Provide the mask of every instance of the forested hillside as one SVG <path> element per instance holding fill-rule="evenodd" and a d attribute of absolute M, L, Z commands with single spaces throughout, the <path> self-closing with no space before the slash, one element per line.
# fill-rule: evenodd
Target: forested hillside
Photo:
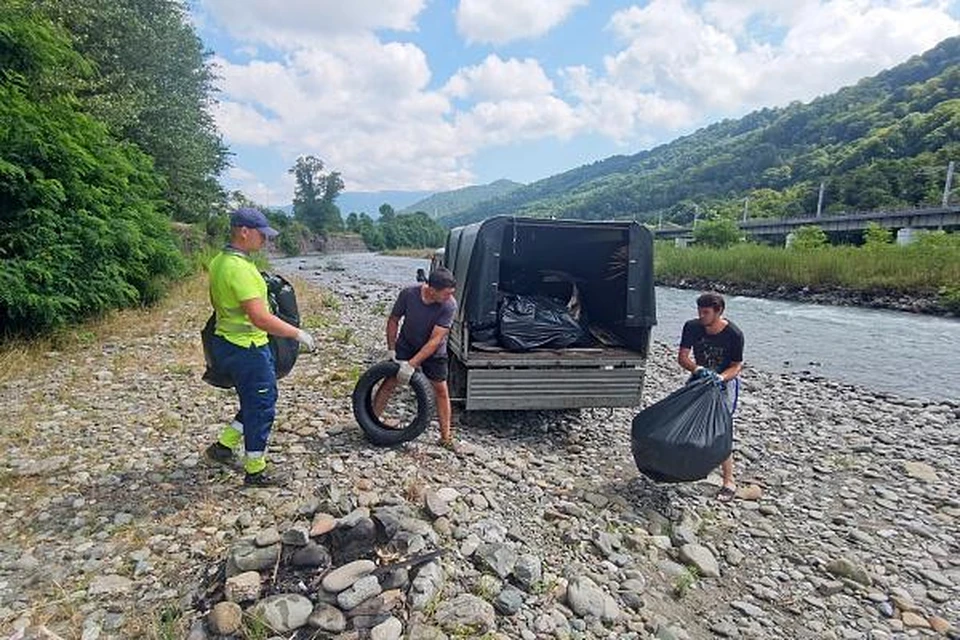
<path fill-rule="evenodd" d="M 704 215 L 738 216 L 748 196 L 750 216 L 797 216 L 815 211 L 820 183 L 825 181 L 825 209 L 830 212 L 939 203 L 948 161 L 960 159 L 960 38 L 951 38 L 919 57 L 810 103 L 757 111 L 740 119 L 722 121 L 664 145 L 630 156 L 617 156 L 553 176 L 443 219 L 448 226 L 476 221 L 499 213 L 588 219 L 629 218 L 654 222 L 662 212 L 666 221 L 689 223 L 697 206 Z"/>

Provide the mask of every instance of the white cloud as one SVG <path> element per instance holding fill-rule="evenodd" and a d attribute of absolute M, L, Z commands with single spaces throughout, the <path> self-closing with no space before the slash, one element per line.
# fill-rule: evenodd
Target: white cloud
<path fill-rule="evenodd" d="M 282 123 L 270 120 L 257 111 L 253 106 L 228 100 L 223 100 L 215 105 L 212 111 L 221 132 L 233 143 L 266 146 L 283 141 Z"/>
<path fill-rule="evenodd" d="M 227 4 L 225 0 L 203 0 L 212 17 L 275 60 L 219 61 L 223 101 L 214 109 L 217 121 L 229 142 L 273 149 L 291 164 L 298 154 L 310 153 L 322 158 L 330 169 L 340 171 L 349 190 L 454 188 L 472 182 L 471 161 L 484 148 L 527 140 L 573 137 L 585 133 L 597 133 L 631 149 L 666 141 L 696 126 L 724 117 L 736 117 L 756 108 L 809 99 L 898 63 L 960 32 L 960 23 L 950 17 L 943 2 L 931 0 L 709 0 L 700 8 L 691 0 L 654 0 L 612 13 L 604 34 L 584 34 L 584 38 L 612 40 L 616 48 L 597 69 L 581 65 L 552 70 L 536 58 L 503 58 L 494 54 L 457 70 L 447 78 L 434 78 L 425 51 L 412 43 L 384 41 L 372 31 L 380 27 L 411 28 L 426 0 L 386 0 L 381 11 L 371 13 L 372 0 L 334 7 L 328 0 L 309 12 L 306 0 L 293 1 L 294 11 L 273 11 L 266 0 Z M 585 0 L 513 2 L 462 0 L 457 11 L 458 28 L 469 39 L 496 43 L 545 33 Z M 236 173 L 231 178 L 274 196 L 293 189 L 285 173 L 267 187 L 250 175 Z M 342 12 L 339 25 L 330 17 Z"/>
<path fill-rule="evenodd" d="M 564 74 L 570 93 L 579 100 L 578 110 L 585 129 L 594 131 L 619 143 L 624 144 L 638 136 L 648 136 L 656 132 L 656 138 L 662 139 L 665 132 L 681 130 L 696 120 L 698 113 L 692 110 L 688 104 L 680 100 L 665 98 L 654 92 L 646 92 L 613 82 L 607 78 L 595 79 L 588 69 L 582 66 L 565 69 Z"/>
<path fill-rule="evenodd" d="M 577 111 L 564 101 L 552 96 L 541 96 L 527 99 L 509 99 L 496 102 L 483 102 L 476 105 L 468 112 L 457 116 L 456 127 L 460 139 L 476 149 L 488 146 L 509 144 L 521 140 L 529 140 L 553 137 L 566 139 L 583 129 L 583 123 Z"/>
<path fill-rule="evenodd" d="M 416 18 L 425 6 L 427 0 L 353 0 L 346 2 L 339 0 L 283 0 L 282 4 L 274 0 L 201 0 L 202 6 L 234 35 L 243 39 L 263 42 L 282 49 L 289 49 L 302 45 L 309 46 L 325 35 L 351 33 L 361 33 L 377 29 L 414 30 Z"/>
<path fill-rule="evenodd" d="M 872 3 L 865 0 L 772 0 L 712 0 L 700 12 L 689 0 L 652 0 L 643 7 L 635 6 L 616 12 L 607 25 L 623 49 L 604 59 L 604 74 L 593 78 L 585 69 L 573 68 L 565 71 L 571 92 L 591 108 L 603 134 L 622 139 L 649 132 L 655 124 L 675 130 L 708 119 L 741 115 L 759 107 L 782 105 L 794 100 L 808 100 L 890 67 L 960 32 L 960 24 L 948 15 L 943 3 L 918 0 L 892 0 Z M 783 30 L 783 40 L 775 44 L 748 29 L 751 19 Z"/>
<path fill-rule="evenodd" d="M 542 36 L 566 19 L 575 8 L 588 4 L 588 0 L 461 0 L 456 12 L 456 21 L 458 30 L 469 42 L 481 42 L 495 44 L 503 44 L 516 40 Z"/>
<path fill-rule="evenodd" d="M 389 188 L 442 188 L 464 185 L 471 177 L 465 162 L 472 150 L 461 146 L 447 116 L 450 102 L 441 94 L 425 90 L 431 75 L 422 50 L 412 44 L 382 43 L 371 34 L 330 38 L 323 48 L 298 49 L 281 62 L 235 64 L 225 60 L 218 60 L 224 101 L 217 111 L 218 123 L 229 141 L 277 148 L 291 164 L 297 155 L 308 152 L 322 158 L 330 169 L 340 171 L 349 190 Z"/>
<path fill-rule="evenodd" d="M 269 207 L 279 207 L 291 203 L 294 187 L 293 177 L 285 174 L 278 180 L 277 184 L 269 185 L 251 171 L 240 167 L 232 167 L 227 170 L 224 181 L 224 186 L 230 191 L 238 190 L 258 204 Z"/>
<path fill-rule="evenodd" d="M 447 83 L 444 89 L 444 93 L 453 97 L 462 98 L 469 97 L 484 100 L 510 99 L 552 94 L 554 87 L 537 60 L 530 58 L 522 60 L 515 59 L 503 60 L 494 54 L 490 54 L 481 64 L 460 69 Z"/>

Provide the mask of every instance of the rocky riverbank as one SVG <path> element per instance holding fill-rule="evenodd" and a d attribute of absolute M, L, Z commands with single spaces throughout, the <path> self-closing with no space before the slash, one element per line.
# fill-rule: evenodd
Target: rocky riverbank
<path fill-rule="evenodd" d="M 735 284 L 704 279 L 688 278 L 659 277 L 656 281 L 656 285 L 703 291 L 716 291 L 730 295 L 775 299 L 808 303 L 882 309 L 940 316 L 952 316 L 956 314 L 946 307 L 936 294 L 919 293 L 907 295 L 901 293 L 886 291 L 857 291 L 835 287 L 812 287 L 789 285 Z"/>
<path fill-rule="evenodd" d="M 460 456 L 434 445 L 435 431 L 395 450 L 369 447 L 350 416 L 349 393 L 362 368 L 382 355 L 383 316 L 396 290 L 337 270 L 298 273 L 328 288 L 327 294 L 299 282 L 304 319 L 321 340 L 317 354 L 304 355 L 282 387 L 271 458 L 294 476 L 284 490 L 240 490 L 240 474 L 209 467 L 199 454 L 232 412 L 233 397 L 200 383 L 199 330 L 208 312 L 201 288 L 186 291 L 143 319 L 96 336 L 80 349 L 42 355 L 35 368 L 0 384 L 5 456 L 0 466 L 0 633 L 41 627 L 64 638 L 209 638 L 239 625 L 241 637 L 269 638 L 268 620 L 281 637 L 358 637 L 353 627 L 371 628 L 374 638 L 762 638 L 885 638 L 958 634 L 960 599 L 960 406 L 927 404 L 814 379 L 773 375 L 747 367 L 738 422 L 737 463 L 740 497 L 729 505 L 715 501 L 717 479 L 684 486 L 656 486 L 638 476 L 629 451 L 630 410 L 587 410 L 579 412 L 457 415 L 455 428 L 464 450 Z M 668 347 L 658 344 L 651 354 L 646 391 L 647 403 L 664 396 L 684 380 Z M 345 542 L 369 542 L 358 559 L 383 567 L 419 558 L 406 575 L 386 581 L 366 564 L 330 573 Z"/>

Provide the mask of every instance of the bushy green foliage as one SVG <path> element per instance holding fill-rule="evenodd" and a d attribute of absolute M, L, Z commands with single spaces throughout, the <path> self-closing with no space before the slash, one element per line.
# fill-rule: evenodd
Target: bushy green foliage
<path fill-rule="evenodd" d="M 279 229 L 279 234 L 275 242 L 277 247 L 288 256 L 293 256 L 300 255 L 303 251 L 309 247 L 312 232 L 304 225 L 298 221 L 294 220 Z"/>
<path fill-rule="evenodd" d="M 85 79 L 90 66 L 73 50 L 66 35 L 39 13 L 14 1 L 0 5 L 0 152 L 0 325 L 5 333 L 33 333 L 51 329 L 112 308 L 154 302 L 162 293 L 164 280 L 180 275 L 184 267 L 167 219 L 161 212 L 164 182 L 156 176 L 151 159 L 132 144 L 116 141 L 105 126 L 84 113 L 72 90 Z"/>
<path fill-rule="evenodd" d="M 791 248 L 797 250 L 806 251 L 823 248 L 828 245 L 828 239 L 825 233 L 821 227 L 814 225 L 805 225 L 797 228 L 791 233 L 792 238 Z"/>
<path fill-rule="evenodd" d="M 893 235 L 890 230 L 874 222 L 869 222 L 863 233 L 864 246 L 868 248 L 875 248 L 887 245 L 892 242 Z"/>
<path fill-rule="evenodd" d="M 725 248 L 733 245 L 741 241 L 743 236 L 736 222 L 728 218 L 717 218 L 712 220 L 706 220 L 699 222 L 693 232 L 693 237 L 699 246 L 718 248 Z"/>
<path fill-rule="evenodd" d="M 902 247 L 890 243 L 881 247 L 827 246 L 815 251 L 799 251 L 776 247 L 744 243 L 723 250 L 704 248 L 677 248 L 668 242 L 658 242 L 655 251 L 656 276 L 669 279 L 698 279 L 744 286 L 833 286 L 855 291 L 885 291 L 912 294 L 922 293 L 940 296 L 940 300 L 947 306 L 960 302 L 960 234 L 921 234 L 918 242 Z"/>
<path fill-rule="evenodd" d="M 398 214 L 388 205 L 384 205 L 380 207 L 381 218 L 375 221 L 365 214 L 358 216 L 356 226 L 367 247 L 372 250 L 439 247 L 444 244 L 446 237 L 446 230 L 424 212 L 417 212 L 409 214 Z"/>

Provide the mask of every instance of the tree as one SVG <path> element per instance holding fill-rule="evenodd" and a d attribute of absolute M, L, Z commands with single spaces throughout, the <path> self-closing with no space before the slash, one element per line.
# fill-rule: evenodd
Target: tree
<path fill-rule="evenodd" d="M 342 230 L 344 224 L 334 201 L 345 186 L 339 172 L 324 173 L 324 161 L 311 155 L 298 157 L 294 165 L 288 172 L 295 176 L 296 183 L 294 202 L 294 215 L 310 229 L 317 233 Z"/>
<path fill-rule="evenodd" d="M 793 233 L 793 241 L 790 248 L 801 250 L 812 250 L 827 246 L 828 239 L 823 229 L 815 225 L 806 225 L 797 228 Z"/>
<path fill-rule="evenodd" d="M 175 220 L 187 222 L 201 221 L 217 209 L 224 196 L 217 179 L 228 163 L 228 151 L 217 130 L 210 109 L 214 103 L 215 77 L 210 59 L 192 25 L 187 9 L 181 0 L 35 0 L 35 5 L 71 34 L 73 47 L 96 65 L 97 73 L 86 77 L 82 86 L 76 92 L 90 114 L 107 125 L 115 137 L 132 142 L 153 158 L 155 168 L 163 177 L 164 210 Z"/>
<path fill-rule="evenodd" d="M 285 225 L 279 230 L 279 234 L 276 240 L 276 246 L 288 256 L 293 256 L 301 254 L 310 244 L 311 231 L 300 222 L 294 220 Z"/>
<path fill-rule="evenodd" d="M 360 223 L 359 218 L 357 213 L 352 212 L 347 216 L 346 223 L 345 222 L 347 231 L 354 233 L 359 233 L 360 229 Z"/>
<path fill-rule="evenodd" d="M 863 233 L 864 246 L 867 248 L 874 248 L 888 245 L 892 242 L 893 234 L 889 229 L 885 228 L 874 222 L 869 222 Z"/>
<path fill-rule="evenodd" d="M 162 214 L 163 180 L 156 175 L 151 159 L 133 144 L 116 141 L 106 126 L 88 115 L 72 91 L 89 77 L 90 65 L 72 49 L 68 37 L 41 14 L 10 1 L 0 5 L 0 150 L 0 327 L 11 333 L 41 333 L 111 309 L 153 302 L 161 296 L 167 281 L 182 275 L 184 266 L 167 218 Z"/>
<path fill-rule="evenodd" d="M 387 203 L 383 203 L 379 208 L 380 219 L 381 223 L 389 224 L 395 219 L 396 215 L 395 211 L 391 205 Z"/>
<path fill-rule="evenodd" d="M 741 241 L 742 235 L 738 226 L 734 221 L 727 218 L 718 218 L 700 222 L 693 232 L 693 237 L 699 245 L 715 248 L 727 248 Z"/>

